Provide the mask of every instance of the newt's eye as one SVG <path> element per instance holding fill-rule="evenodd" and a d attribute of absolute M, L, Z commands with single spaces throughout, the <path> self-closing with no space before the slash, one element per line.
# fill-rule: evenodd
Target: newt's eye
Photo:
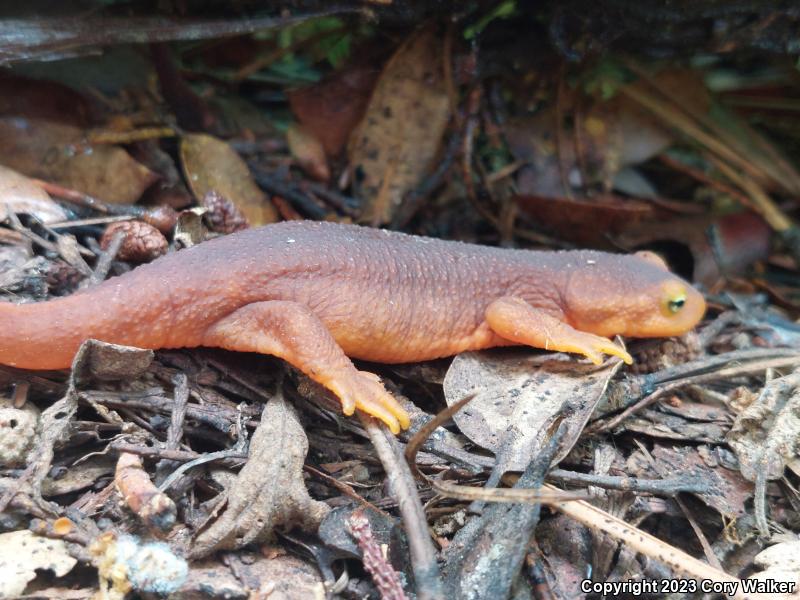
<path fill-rule="evenodd" d="M 688 300 L 687 289 L 680 281 L 671 280 L 664 283 L 661 292 L 661 312 L 666 317 L 673 317 L 683 309 Z"/>
<path fill-rule="evenodd" d="M 686 302 L 686 295 L 679 295 L 681 296 L 674 297 L 668 300 L 667 307 L 670 313 L 674 314 L 678 312 L 682 309 Z"/>

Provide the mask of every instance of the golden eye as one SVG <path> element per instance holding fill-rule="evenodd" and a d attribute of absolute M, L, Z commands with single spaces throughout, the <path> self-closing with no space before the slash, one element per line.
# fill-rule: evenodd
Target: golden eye
<path fill-rule="evenodd" d="M 686 287 L 681 282 L 674 280 L 669 280 L 663 283 L 661 290 L 661 302 L 660 306 L 661 312 L 665 317 L 672 317 L 681 311 L 687 302 L 688 297 Z"/>
<path fill-rule="evenodd" d="M 672 297 L 667 300 L 667 307 L 670 313 L 674 314 L 679 312 L 684 306 L 686 302 L 686 294 L 681 294 Z"/>

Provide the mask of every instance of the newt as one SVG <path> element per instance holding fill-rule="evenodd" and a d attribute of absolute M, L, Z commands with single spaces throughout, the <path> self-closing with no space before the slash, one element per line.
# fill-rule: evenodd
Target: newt
<path fill-rule="evenodd" d="M 349 357 L 388 364 L 422 361 L 490 347 L 520 345 L 579 354 L 600 365 L 606 353 L 630 363 L 633 359 L 610 336 L 656 337 L 680 335 L 692 329 L 706 312 L 703 296 L 688 283 L 669 271 L 662 259 L 649 252 L 626 255 L 589 251 L 541 251 L 497 248 L 356 226 L 321 222 L 291 221 L 230 234 L 168 255 L 73 295 L 38 303 L 16 304 L 0 301 L 0 363 L 26 369 L 68 369 L 81 343 L 88 338 L 149 349 L 205 346 L 278 356 L 333 392 L 348 416 L 357 408 L 381 420 L 395 433 L 409 426 L 410 417 L 374 374 L 358 370 Z"/>

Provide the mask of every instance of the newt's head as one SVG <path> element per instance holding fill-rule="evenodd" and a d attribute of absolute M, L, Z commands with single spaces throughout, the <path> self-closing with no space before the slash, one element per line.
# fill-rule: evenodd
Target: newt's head
<path fill-rule="evenodd" d="M 630 255 L 614 255 L 587 253 L 581 256 L 582 265 L 570 265 L 569 274 L 564 300 L 567 317 L 576 329 L 604 336 L 664 337 L 681 335 L 693 329 L 703 317 L 706 307 L 704 297 L 687 282 L 669 271 L 665 262 L 655 254 L 645 251 Z"/>

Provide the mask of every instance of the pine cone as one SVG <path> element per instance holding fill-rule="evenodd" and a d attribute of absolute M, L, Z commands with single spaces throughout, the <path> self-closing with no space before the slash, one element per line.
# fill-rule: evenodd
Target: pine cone
<path fill-rule="evenodd" d="M 217 191 L 209 191 L 203 198 L 201 203 L 208 211 L 205 216 L 208 224 L 211 230 L 220 233 L 227 234 L 248 228 L 249 226 L 246 218 L 232 201 L 216 192 Z"/>
<path fill-rule="evenodd" d="M 166 253 L 168 249 L 168 242 L 162 233 L 153 226 L 141 221 L 132 220 L 113 223 L 107 227 L 100 241 L 101 249 L 107 250 L 116 233 L 121 231 L 124 235 L 123 241 L 117 256 L 118 260 L 133 262 L 148 262 Z"/>

